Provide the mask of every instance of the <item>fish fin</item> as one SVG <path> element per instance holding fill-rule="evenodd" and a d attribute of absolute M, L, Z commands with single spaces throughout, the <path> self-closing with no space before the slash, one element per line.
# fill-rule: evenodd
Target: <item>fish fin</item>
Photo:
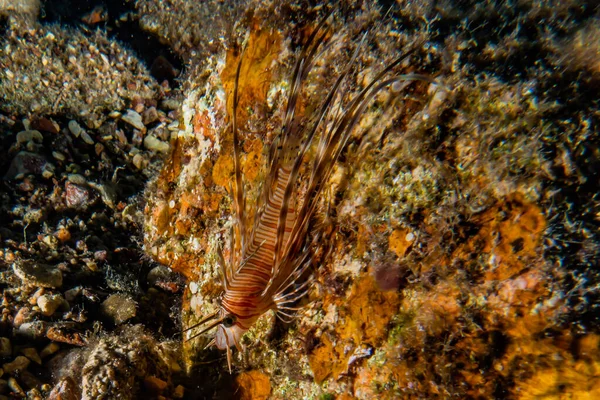
<path fill-rule="evenodd" d="M 232 354 L 231 347 L 228 346 L 226 350 L 227 356 L 228 369 L 230 374 L 232 374 Z"/>
<path fill-rule="evenodd" d="M 233 151 L 235 190 L 233 194 L 234 206 L 236 213 L 237 227 L 239 232 L 240 246 L 240 253 L 243 253 L 246 243 L 247 230 L 246 225 L 245 211 L 246 201 L 241 171 L 240 152 L 240 148 L 237 121 L 237 111 L 239 99 L 238 91 L 239 89 L 239 82 L 243 58 L 245 49 L 244 47 L 237 66 L 235 78 L 233 96 L 232 119 Z"/>
<path fill-rule="evenodd" d="M 221 245 L 219 244 L 216 249 L 218 262 L 222 276 L 222 280 L 224 289 L 228 291 L 232 277 L 231 271 L 229 267 L 226 262 L 223 254 Z"/>

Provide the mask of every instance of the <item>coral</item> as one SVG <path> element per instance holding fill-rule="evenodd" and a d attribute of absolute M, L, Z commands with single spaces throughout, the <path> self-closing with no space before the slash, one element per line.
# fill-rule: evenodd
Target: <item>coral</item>
<path fill-rule="evenodd" d="M 72 356 L 66 355 L 60 369 L 59 379 L 72 379 L 80 384 L 76 389 L 81 391 L 79 395 L 83 399 L 109 398 L 115 396 L 127 399 L 139 398 L 143 395 L 140 391 L 141 385 L 139 381 L 146 377 L 146 386 L 149 391 L 146 395 L 164 392 L 170 379 L 170 375 L 176 359 L 176 348 L 169 342 L 159 343 L 139 325 L 125 327 L 118 335 L 110 335 L 97 338 L 91 341 L 85 350 L 72 350 Z"/>

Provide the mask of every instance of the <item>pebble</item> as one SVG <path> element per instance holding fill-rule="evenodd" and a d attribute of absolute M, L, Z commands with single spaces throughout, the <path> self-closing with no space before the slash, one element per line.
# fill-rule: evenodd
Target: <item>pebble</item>
<path fill-rule="evenodd" d="M 30 260 L 19 260 L 13 264 L 13 269 L 16 275 L 26 284 L 39 287 L 56 288 L 62 286 L 62 281 L 63 279 L 61 271 L 49 265 L 43 264 Z"/>
<path fill-rule="evenodd" d="M 86 343 L 84 339 L 81 334 L 77 332 L 69 331 L 68 328 L 60 327 L 49 327 L 45 333 L 47 338 L 52 341 L 71 344 L 71 345 L 84 346 Z"/>
<path fill-rule="evenodd" d="M 0 393 L 5 393 L 8 389 L 8 382 L 5 380 L 4 379 L 0 379 Z"/>
<path fill-rule="evenodd" d="M 83 186 L 72 183 L 68 180 L 65 184 L 65 201 L 67 206 L 71 208 L 84 208 L 90 202 L 91 194 L 89 190 Z"/>
<path fill-rule="evenodd" d="M 59 294 L 49 295 L 51 294 L 46 294 L 39 297 L 37 301 L 37 305 L 45 316 L 49 316 L 53 314 L 61 306 L 66 303 L 65 299 Z"/>
<path fill-rule="evenodd" d="M 47 132 L 55 134 L 57 134 L 60 132 L 60 128 L 58 124 L 55 122 L 51 120 L 44 117 L 42 117 L 32 121 L 32 126 L 36 129 Z"/>
<path fill-rule="evenodd" d="M 2 368 L 3 368 L 4 372 L 9 374 L 15 371 L 25 370 L 30 363 L 30 361 L 27 357 L 23 356 L 18 356 L 11 362 L 3 364 Z"/>
<path fill-rule="evenodd" d="M 115 132 L 115 134 L 120 144 L 125 145 L 128 143 L 128 140 L 123 130 L 117 129 Z"/>
<path fill-rule="evenodd" d="M 11 343 L 9 338 L 4 337 L 0 337 L 0 357 L 9 357 L 12 353 L 12 348 Z"/>
<path fill-rule="evenodd" d="M 45 289 L 43 288 L 39 288 L 28 300 L 29 304 L 32 305 L 36 305 L 39 297 L 45 294 Z"/>
<path fill-rule="evenodd" d="M 138 153 L 133 158 L 133 162 L 134 166 L 138 169 L 142 169 L 144 165 L 143 160 L 144 162 L 144 159 L 142 155 Z"/>
<path fill-rule="evenodd" d="M 35 321 L 31 322 L 26 322 L 19 326 L 17 331 L 19 335 L 32 339 L 38 339 L 45 336 L 47 327 L 45 321 Z"/>
<path fill-rule="evenodd" d="M 101 312 L 107 317 L 116 325 L 118 325 L 136 316 L 136 302 L 128 296 L 123 294 L 113 294 L 106 299 L 101 305 Z"/>
<path fill-rule="evenodd" d="M 133 132 L 131 142 L 133 145 L 138 147 L 142 144 L 144 136 L 145 136 L 145 132 L 137 129 L 134 129 Z"/>
<path fill-rule="evenodd" d="M 169 150 L 169 144 L 160 140 L 154 136 L 149 135 L 145 137 L 143 142 L 145 147 L 149 150 L 152 150 L 157 151 L 163 153 L 167 153 Z"/>
<path fill-rule="evenodd" d="M 81 285 L 76 287 L 68 290 L 64 292 L 65 299 L 69 302 L 73 302 L 81 293 L 82 291 Z"/>
<path fill-rule="evenodd" d="M 131 125 L 135 128 L 140 130 L 144 130 L 145 126 L 142 120 L 142 116 L 138 113 L 132 109 L 128 109 L 126 113 L 121 117 L 123 121 L 124 121 Z"/>
<path fill-rule="evenodd" d="M 147 109 L 143 113 L 142 117 L 144 125 L 147 125 L 158 120 L 159 116 L 157 111 L 155 107 L 151 107 Z"/>
<path fill-rule="evenodd" d="M 26 394 L 25 393 L 14 377 L 9 377 L 8 382 L 8 386 L 11 390 L 14 393 L 20 396 L 24 396 Z"/>
<path fill-rule="evenodd" d="M 17 328 L 23 324 L 31 319 L 33 313 L 30 307 L 20 307 L 14 317 L 13 323 L 14 327 L 18 327 Z"/>
<path fill-rule="evenodd" d="M 15 155 L 5 175 L 5 179 L 16 179 L 28 174 L 34 174 L 38 175 L 46 171 L 45 167 L 48 163 L 44 157 L 35 153 L 25 151 L 21 151 Z"/>
<path fill-rule="evenodd" d="M 76 137 L 79 137 L 84 130 L 75 120 L 71 120 L 70 122 L 69 120 L 68 127 L 69 131 Z"/>
<path fill-rule="evenodd" d="M 44 178 L 48 179 L 54 176 L 54 167 L 52 164 L 46 163 L 43 168 L 42 175 Z"/>
<path fill-rule="evenodd" d="M 167 382 L 162 380 L 155 376 L 149 376 L 145 378 L 144 383 L 145 386 L 150 392 L 159 393 L 165 390 L 168 386 Z"/>
<path fill-rule="evenodd" d="M 81 137 L 86 144 L 92 145 L 95 143 L 93 139 L 91 137 L 86 131 L 82 131 L 81 133 Z"/>
<path fill-rule="evenodd" d="M 183 386 L 182 385 L 178 385 L 174 390 L 172 394 L 174 398 L 183 398 L 184 396 L 185 390 Z"/>
<path fill-rule="evenodd" d="M 30 348 L 24 348 L 19 351 L 30 360 L 34 362 L 39 365 L 41 365 L 42 361 L 36 349 L 32 347 L 28 347 Z"/>
<path fill-rule="evenodd" d="M 152 286 L 156 286 L 160 282 L 167 282 L 174 281 L 175 277 L 171 269 L 162 265 L 160 265 L 153 268 L 149 271 L 147 275 L 147 279 L 148 283 Z"/>
<path fill-rule="evenodd" d="M 79 185 L 83 185 L 82 186 L 87 184 L 87 180 L 86 179 L 83 175 L 79 174 L 68 174 L 67 176 L 67 180 L 72 183 Z"/>
<path fill-rule="evenodd" d="M 30 400 L 44 400 L 44 398 L 40 392 L 37 388 L 33 388 L 27 392 L 27 399 Z"/>
<path fill-rule="evenodd" d="M 55 233 L 56 237 L 59 241 L 64 243 L 65 242 L 71 239 L 71 235 L 69 230 L 68 229 L 64 227 L 60 227 Z"/>
<path fill-rule="evenodd" d="M 53 151 L 52 154 L 52 155 L 56 160 L 61 161 L 65 161 L 66 158 L 65 155 L 57 151 Z"/>
<path fill-rule="evenodd" d="M 17 133 L 16 137 L 17 143 L 22 144 L 22 143 L 26 143 L 31 141 L 35 141 L 39 143 L 43 142 L 43 137 L 41 133 L 37 130 L 27 130 Z"/>
<path fill-rule="evenodd" d="M 55 342 L 51 342 L 45 347 L 41 350 L 40 355 L 41 358 L 45 358 L 56 353 L 60 348 L 59 344 Z"/>
<path fill-rule="evenodd" d="M 117 198 L 117 194 L 114 186 L 109 183 L 101 183 L 89 182 L 88 184 L 99 193 L 103 202 L 110 208 L 114 208 L 116 203 Z"/>

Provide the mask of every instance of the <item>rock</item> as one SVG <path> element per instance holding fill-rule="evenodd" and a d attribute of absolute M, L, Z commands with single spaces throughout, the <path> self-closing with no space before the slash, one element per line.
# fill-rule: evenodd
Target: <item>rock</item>
<path fill-rule="evenodd" d="M 17 328 L 21 326 L 23 324 L 31 320 L 35 314 L 31 309 L 30 307 L 24 306 L 18 309 L 16 314 L 15 314 L 13 322 L 13 326 Z"/>
<path fill-rule="evenodd" d="M 255 400 L 261 399 L 265 400 L 269 397 L 271 390 L 271 385 L 268 376 L 256 370 L 251 370 L 251 371 L 242 373 L 236 377 L 236 383 L 238 387 L 239 398 L 244 400 L 257 399 Z"/>
<path fill-rule="evenodd" d="M 6 380 L 2 379 L 0 379 L 0 393 L 5 393 L 7 391 L 8 387 L 8 382 Z"/>
<path fill-rule="evenodd" d="M 101 199 L 108 207 L 112 208 L 115 206 L 117 198 L 117 193 L 115 188 L 113 184 L 109 183 L 101 183 L 89 182 L 89 186 L 96 190 L 100 195 Z"/>
<path fill-rule="evenodd" d="M 93 139 L 91 137 L 86 131 L 82 131 L 81 133 L 81 137 L 83 141 L 87 144 L 92 145 L 95 143 Z"/>
<path fill-rule="evenodd" d="M 131 125 L 135 128 L 140 130 L 144 130 L 145 126 L 142 120 L 142 116 L 138 113 L 132 109 L 128 109 L 126 113 L 121 117 L 123 121 L 124 121 Z"/>
<path fill-rule="evenodd" d="M 56 160 L 61 161 L 65 161 L 66 158 L 65 155 L 60 152 L 56 151 L 54 151 L 53 150 L 52 155 Z"/>
<path fill-rule="evenodd" d="M 26 143 L 31 141 L 35 141 L 39 143 L 43 142 L 43 137 L 41 133 L 39 131 L 35 130 L 26 130 L 18 133 L 17 133 L 16 137 L 17 143 L 22 144 L 22 143 Z"/>
<path fill-rule="evenodd" d="M 176 398 L 183 398 L 185 393 L 185 390 L 183 386 L 182 385 L 178 385 L 174 390 L 172 394 L 173 397 Z"/>
<path fill-rule="evenodd" d="M 154 268 L 148 273 L 147 278 L 148 283 L 152 286 L 158 287 L 162 289 L 170 292 L 175 293 L 179 290 L 179 285 L 177 282 L 177 278 L 168 267 L 160 265 Z"/>
<path fill-rule="evenodd" d="M 29 390 L 26 395 L 28 400 L 44 400 L 44 398 L 41 393 L 38 389 L 34 387 L 34 388 Z M 27 384 L 27 386 L 31 387 L 32 386 Z"/>
<path fill-rule="evenodd" d="M 143 167 L 143 162 L 144 160 L 142 155 L 138 153 L 134 156 L 132 161 L 133 161 L 134 166 L 138 169 L 142 169 Z"/>
<path fill-rule="evenodd" d="M 9 338 L 4 337 L 0 337 L 0 357 L 9 357 L 12 353 L 12 348 L 11 343 Z"/>
<path fill-rule="evenodd" d="M 39 365 L 41 365 L 42 361 L 36 349 L 32 347 L 28 347 L 30 348 L 24 348 L 19 351 L 30 360 L 34 362 Z"/>
<path fill-rule="evenodd" d="M 47 326 L 46 322 L 42 321 L 35 321 L 31 322 L 26 322 L 19 326 L 17 331 L 19 335 L 32 339 L 38 339 L 45 336 L 46 332 Z"/>
<path fill-rule="evenodd" d="M 39 297 L 37 301 L 37 304 L 44 315 L 49 316 L 53 314 L 57 309 L 66 303 L 65 299 L 59 294 L 52 295 L 46 294 Z"/>
<path fill-rule="evenodd" d="M 65 201 L 68 207 L 73 208 L 84 208 L 90 202 L 91 194 L 90 190 L 83 186 L 78 185 L 67 181 L 65 184 Z"/>
<path fill-rule="evenodd" d="M 32 127 L 38 130 L 55 134 L 57 134 L 61 131 L 59 125 L 55 122 L 49 119 L 44 117 L 40 117 L 32 120 Z"/>
<path fill-rule="evenodd" d="M 25 394 L 24 390 L 21 387 L 14 377 L 10 377 L 8 380 L 8 386 L 12 392 L 18 395 L 19 396 L 24 396 Z"/>
<path fill-rule="evenodd" d="M 5 175 L 5 179 L 16 179 L 28 174 L 40 175 L 45 171 L 50 170 L 45 166 L 50 165 L 44 157 L 38 154 L 25 151 L 21 151 L 15 155 Z"/>
<path fill-rule="evenodd" d="M 80 333 L 73 331 L 73 327 L 66 326 L 61 326 L 58 323 L 57 326 L 53 326 L 47 329 L 45 333 L 47 338 L 51 340 L 56 342 L 67 343 L 73 345 L 80 346 L 84 346 L 86 343 L 84 339 Z"/>
<path fill-rule="evenodd" d="M 118 325 L 136 316 L 136 302 L 128 296 L 123 294 L 113 294 L 106 299 L 101 305 L 101 310 L 104 315 L 112 320 L 115 325 Z"/>
<path fill-rule="evenodd" d="M 13 269 L 16 275 L 26 284 L 33 286 L 49 288 L 57 288 L 62 286 L 62 272 L 59 270 L 49 265 L 43 264 L 30 260 L 19 260 L 13 264 Z"/>
<path fill-rule="evenodd" d="M 144 379 L 144 384 L 147 390 L 151 392 L 156 394 L 160 394 L 162 392 L 167 388 L 168 384 L 168 383 L 163 380 L 162 380 L 155 376 L 149 376 Z"/>
<path fill-rule="evenodd" d="M 69 230 L 67 229 L 69 228 L 61 227 L 55 232 L 55 234 L 56 238 L 61 242 L 63 243 L 71 239 L 71 235 Z"/>
<path fill-rule="evenodd" d="M 6 363 L 2 367 L 5 372 L 9 374 L 15 371 L 25 370 L 30 363 L 30 361 L 27 357 L 21 356 L 17 356 L 12 362 Z"/>
<path fill-rule="evenodd" d="M 82 291 L 82 287 L 81 286 L 77 286 L 64 292 L 64 296 L 65 298 L 68 302 L 72 302 L 80 295 Z"/>
<path fill-rule="evenodd" d="M 76 137 L 79 137 L 84 130 L 75 120 L 71 120 L 70 122 L 69 120 L 68 127 L 69 131 Z"/>
<path fill-rule="evenodd" d="M 40 356 L 41 358 L 45 358 L 51 355 L 56 353 L 60 348 L 59 344 L 55 342 L 51 342 L 40 352 Z"/>
<path fill-rule="evenodd" d="M 87 185 L 87 180 L 83 175 L 74 173 L 72 174 L 68 174 L 67 176 L 67 180 L 72 183 L 78 185 L 83 186 Z"/>
<path fill-rule="evenodd" d="M 169 144 L 160 140 L 154 136 L 150 135 L 149 135 L 144 138 L 144 145 L 148 150 L 155 151 L 163 153 L 167 153 L 169 150 Z"/>
<path fill-rule="evenodd" d="M 159 119 L 159 116 L 157 111 L 155 107 L 150 107 L 143 112 L 142 118 L 144 125 L 147 125 Z"/>

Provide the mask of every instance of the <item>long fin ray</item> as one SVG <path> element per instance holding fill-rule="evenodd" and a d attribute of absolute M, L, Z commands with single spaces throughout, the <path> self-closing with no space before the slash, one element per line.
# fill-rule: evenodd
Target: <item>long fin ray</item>
<path fill-rule="evenodd" d="M 235 78 L 233 98 L 232 117 L 233 150 L 235 182 L 234 204 L 236 211 L 236 218 L 239 225 L 241 251 L 242 253 L 245 246 L 247 232 L 246 232 L 245 209 L 245 196 L 243 183 L 241 174 L 240 153 L 237 120 L 237 110 L 239 98 L 238 94 L 239 86 L 239 81 L 245 48 L 240 55 L 240 58 L 237 66 Z"/>

